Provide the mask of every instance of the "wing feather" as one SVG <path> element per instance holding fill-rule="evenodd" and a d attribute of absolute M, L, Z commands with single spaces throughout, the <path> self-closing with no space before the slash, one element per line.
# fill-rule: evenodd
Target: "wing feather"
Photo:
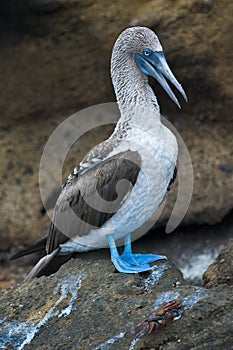
<path fill-rule="evenodd" d="M 141 159 L 138 152 L 128 150 L 128 151 L 119 153 L 103 161 L 88 169 L 82 174 L 81 172 L 70 180 L 63 189 L 56 204 L 53 221 L 50 228 L 46 248 L 48 254 L 59 247 L 59 245 L 76 235 L 87 235 L 92 227 L 101 227 L 121 206 L 126 196 L 135 184 L 140 169 Z M 116 186 L 120 183 L 120 191 Z"/>

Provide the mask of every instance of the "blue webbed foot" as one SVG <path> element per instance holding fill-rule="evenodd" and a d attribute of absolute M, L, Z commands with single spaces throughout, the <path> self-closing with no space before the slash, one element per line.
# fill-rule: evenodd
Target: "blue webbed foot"
<path fill-rule="evenodd" d="M 120 256 L 117 250 L 114 239 L 113 238 L 111 235 L 108 235 L 107 237 L 110 249 L 111 255 L 111 260 L 115 267 L 119 272 L 128 273 L 137 273 L 147 271 L 151 269 L 151 266 L 148 264 L 137 264 L 133 263 L 133 264 L 129 261 L 122 259 L 122 256 Z"/>
<path fill-rule="evenodd" d="M 151 266 L 148 264 L 133 265 L 129 263 L 123 259 L 118 254 L 118 257 L 112 257 L 111 260 L 115 267 L 119 272 L 126 273 L 137 273 L 151 270 Z"/>
<path fill-rule="evenodd" d="M 131 236 L 129 233 L 125 238 L 125 246 L 122 255 L 119 255 L 112 235 L 108 235 L 107 237 L 110 249 L 111 255 L 111 260 L 118 271 L 125 273 L 136 273 L 151 270 L 149 263 L 161 259 L 167 259 L 166 256 L 153 254 L 133 254 L 131 246 Z"/>
<path fill-rule="evenodd" d="M 124 253 L 123 251 L 123 253 L 121 256 L 122 259 L 128 263 L 129 263 L 132 265 L 137 265 L 146 264 L 157 261 L 157 260 L 166 259 L 167 261 L 167 257 L 162 255 L 150 254 L 142 254 Z"/>
<path fill-rule="evenodd" d="M 165 259 L 167 260 L 166 256 L 162 255 L 150 254 L 134 254 L 132 253 L 131 238 L 131 234 L 127 234 L 125 238 L 125 243 L 124 250 L 121 256 L 121 258 L 131 265 L 136 265 L 147 264 L 161 259 Z"/>

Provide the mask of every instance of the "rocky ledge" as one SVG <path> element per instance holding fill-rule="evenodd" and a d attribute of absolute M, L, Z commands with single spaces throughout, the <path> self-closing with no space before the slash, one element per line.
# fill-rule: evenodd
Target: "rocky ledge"
<path fill-rule="evenodd" d="M 44 277 L 1 290 L 0 295 L 0 349 L 86 349 L 98 350 L 129 349 L 134 350 L 145 349 L 219 349 L 231 349 L 233 341 L 232 308 L 233 299 L 232 286 L 232 252 L 233 240 L 220 254 L 214 263 L 216 274 L 210 273 L 214 267 L 209 268 L 205 274 L 205 283 L 209 288 L 190 285 L 184 280 L 180 271 L 170 261 L 161 261 L 154 266 L 151 273 L 129 275 L 116 273 L 110 261 L 85 262 L 80 259 L 73 259 L 65 265 L 55 274 L 49 277 Z M 174 300 L 181 307 L 167 313 L 162 310 L 152 317 L 155 323 L 145 323 L 132 332 L 134 327 L 164 303 Z M 137 336 L 144 326 L 155 325 L 150 335 Z M 217 278 L 220 263 L 221 267 L 221 275 L 229 278 Z M 166 319 L 167 323 L 166 328 L 159 322 Z M 169 320 L 172 315 L 176 317 L 173 322 Z"/>

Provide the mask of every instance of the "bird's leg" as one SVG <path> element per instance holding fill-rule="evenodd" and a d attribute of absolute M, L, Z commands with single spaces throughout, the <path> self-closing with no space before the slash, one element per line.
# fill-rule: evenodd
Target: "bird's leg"
<path fill-rule="evenodd" d="M 124 242 L 124 250 L 122 255 L 127 254 L 132 254 L 132 249 L 131 238 L 131 234 L 127 234 L 125 237 Z"/>
<path fill-rule="evenodd" d="M 119 255 L 114 239 L 112 235 L 107 235 L 107 238 L 110 249 L 111 256 L 111 260 L 115 267 L 119 272 L 128 273 L 136 273 L 150 270 L 151 269 L 150 265 L 145 263 L 141 264 L 137 264 L 133 263 L 133 265 L 130 260 L 124 259 Z M 130 247 L 127 248 L 130 249 Z"/>
<path fill-rule="evenodd" d="M 134 254 L 132 253 L 131 238 L 131 234 L 127 234 L 125 237 L 125 243 L 124 250 L 121 256 L 121 260 L 122 259 L 129 264 L 139 266 L 143 264 L 147 264 L 154 261 L 162 259 L 167 259 L 166 256 L 153 254 Z"/>

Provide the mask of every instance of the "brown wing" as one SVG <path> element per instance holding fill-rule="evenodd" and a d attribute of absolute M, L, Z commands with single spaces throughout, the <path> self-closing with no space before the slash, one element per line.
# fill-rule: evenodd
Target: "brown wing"
<path fill-rule="evenodd" d="M 84 173 L 80 172 L 79 174 L 66 184 L 61 193 L 56 204 L 55 209 L 53 222 L 51 225 L 46 247 L 47 253 L 49 254 L 70 238 L 76 235 L 82 236 L 87 235 L 92 227 L 100 227 L 115 214 L 113 213 L 118 210 L 122 204 L 127 193 L 131 190 L 135 183 L 140 169 L 141 160 L 140 156 L 137 152 L 127 151 L 118 154 L 99 163 L 89 169 L 86 169 Z"/>

